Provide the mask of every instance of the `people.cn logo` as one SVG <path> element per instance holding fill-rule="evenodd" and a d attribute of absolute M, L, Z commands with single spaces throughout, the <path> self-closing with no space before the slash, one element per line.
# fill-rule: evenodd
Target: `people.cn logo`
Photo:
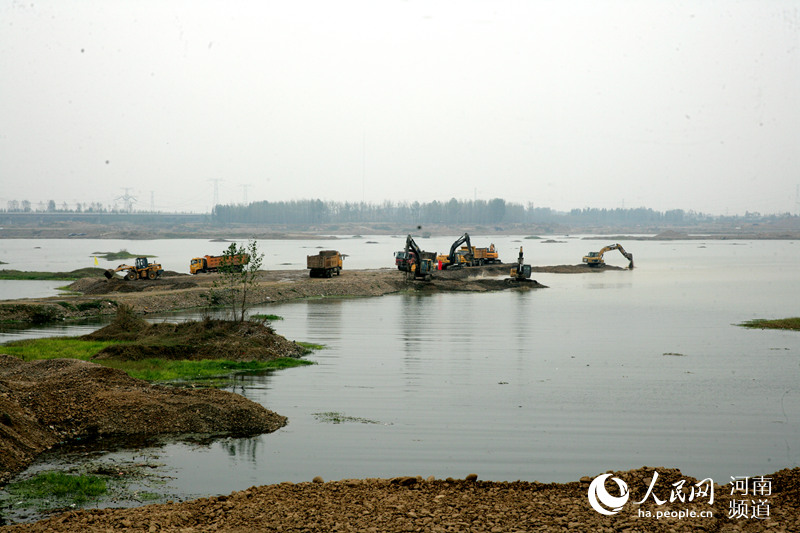
<path fill-rule="evenodd" d="M 630 494 L 627 484 L 622 480 L 616 477 L 610 478 L 616 482 L 620 491 L 620 496 L 612 496 L 605 488 L 605 480 L 612 475 L 607 473 L 599 476 L 594 479 L 589 486 L 588 495 L 589 503 L 595 511 L 604 515 L 614 515 L 620 511 L 629 498 Z"/>

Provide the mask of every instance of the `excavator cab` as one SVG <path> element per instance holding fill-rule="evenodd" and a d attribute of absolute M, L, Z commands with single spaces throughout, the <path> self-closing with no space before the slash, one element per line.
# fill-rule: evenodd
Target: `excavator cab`
<path fill-rule="evenodd" d="M 415 277 L 425 277 L 429 276 L 433 268 L 431 260 L 423 258 L 417 263 L 412 264 L 411 269 L 415 273 Z"/>
<path fill-rule="evenodd" d="M 137 270 L 140 269 L 146 269 L 148 266 L 148 259 L 145 257 L 137 257 L 135 260 L 135 266 Z"/>
<path fill-rule="evenodd" d="M 523 247 L 520 248 L 517 264 L 515 268 L 510 269 L 510 276 L 512 280 L 519 281 L 530 281 L 532 269 L 530 264 L 524 264 Z"/>

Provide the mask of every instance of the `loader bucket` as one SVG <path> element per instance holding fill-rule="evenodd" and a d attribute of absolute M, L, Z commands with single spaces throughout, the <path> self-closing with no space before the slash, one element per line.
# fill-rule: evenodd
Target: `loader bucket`
<path fill-rule="evenodd" d="M 114 275 L 114 271 L 109 269 L 104 271 L 104 275 L 107 279 L 111 279 Z"/>

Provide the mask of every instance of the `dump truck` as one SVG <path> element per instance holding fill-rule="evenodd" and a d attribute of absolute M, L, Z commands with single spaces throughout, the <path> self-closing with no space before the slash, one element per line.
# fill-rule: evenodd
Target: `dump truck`
<path fill-rule="evenodd" d="M 158 278 L 163 271 L 161 264 L 155 263 L 149 263 L 147 257 L 136 257 L 134 265 L 123 264 L 113 269 L 109 269 L 104 272 L 104 276 L 109 279 L 112 279 L 115 273 L 125 271 L 124 279 L 129 281 L 139 279 L 148 279 L 152 280 Z"/>
<path fill-rule="evenodd" d="M 225 264 L 225 259 L 229 256 L 216 256 L 204 255 L 206 256 L 192 258 L 190 262 L 190 273 L 194 275 L 199 273 L 216 272 Z M 242 271 L 245 265 L 249 263 L 250 258 L 248 254 L 240 254 L 232 256 L 232 264 L 235 271 Z"/>
<path fill-rule="evenodd" d="M 333 250 L 320 251 L 317 255 L 307 256 L 307 267 L 310 271 L 310 277 L 324 277 L 329 278 L 334 274 L 339 275 L 342 268 L 344 256 L 337 251 Z"/>
<path fill-rule="evenodd" d="M 497 252 L 494 244 L 492 243 L 488 248 L 484 247 L 480 248 L 472 246 L 471 249 L 473 260 L 473 264 L 480 266 L 487 264 L 501 263 L 498 252 Z M 463 252 L 467 252 L 471 251 L 465 246 L 463 246 L 459 249 Z"/>

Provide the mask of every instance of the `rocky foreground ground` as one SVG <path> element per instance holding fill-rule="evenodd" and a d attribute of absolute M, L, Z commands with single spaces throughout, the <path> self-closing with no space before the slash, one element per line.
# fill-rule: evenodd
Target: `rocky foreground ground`
<path fill-rule="evenodd" d="M 695 497 L 690 503 L 688 492 L 699 481 L 673 469 L 658 468 L 657 483 L 653 492 L 664 504 L 659 504 L 646 492 L 654 475 L 654 468 L 641 469 L 613 473 L 630 486 L 630 499 L 616 515 L 605 516 L 592 509 L 587 498 L 591 478 L 564 484 L 546 484 L 534 482 L 483 482 L 470 475 L 464 480 L 440 480 L 409 477 L 324 482 L 286 483 L 251 488 L 224 496 L 135 508 L 73 511 L 35 523 L 1 527 L 0 531 L 53 532 L 101 532 L 114 531 L 147 532 L 169 531 L 176 532 L 345 532 L 543 532 L 558 531 L 623 533 L 642 532 L 754 532 L 759 531 L 800 532 L 800 468 L 780 471 L 764 478 L 770 480 L 770 495 L 758 497 L 731 493 L 731 485 L 715 485 L 713 505 L 708 498 Z M 669 502 L 670 490 L 681 480 L 685 481 L 684 501 Z M 764 502 L 759 509 L 768 510 L 769 516 L 751 517 L 755 498 Z M 747 503 L 747 513 L 742 514 L 742 501 Z M 753 484 L 746 484 L 750 492 L 756 488 Z"/>

